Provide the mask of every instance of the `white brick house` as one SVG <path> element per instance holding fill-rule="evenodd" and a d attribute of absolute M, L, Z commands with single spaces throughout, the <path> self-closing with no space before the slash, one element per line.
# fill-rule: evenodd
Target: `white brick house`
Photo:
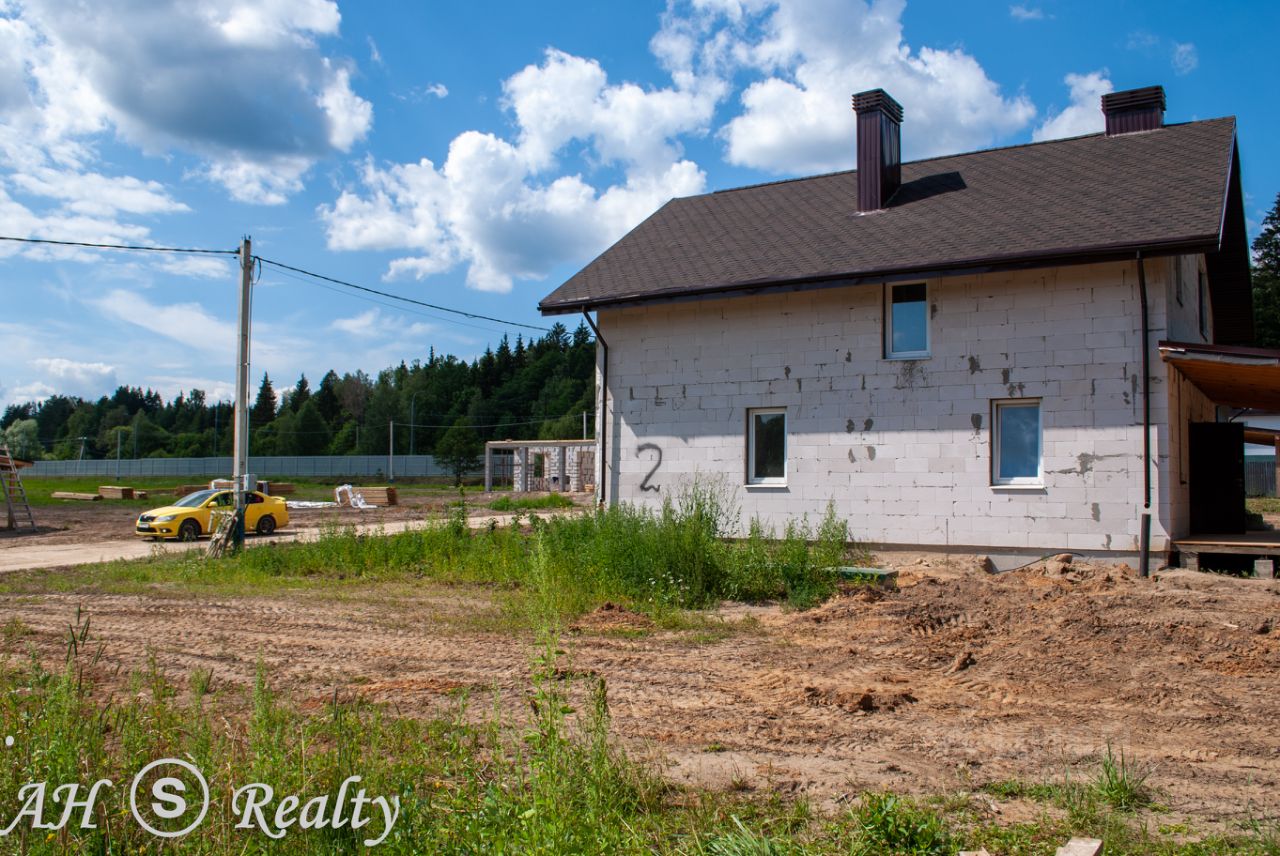
<path fill-rule="evenodd" d="M 1037 554 L 1053 550 L 1129 556 L 1139 551 L 1142 515 L 1149 514 L 1153 552 L 1190 531 L 1188 423 L 1216 420 L 1215 401 L 1160 357 L 1159 342 L 1242 345 L 1252 337 L 1250 293 L 1233 119 L 1164 126 L 1162 89 L 1154 88 L 1105 97 L 1109 133 L 898 165 L 899 106 L 880 90 L 854 97 L 859 116 L 859 170 L 672 201 L 541 303 L 544 313 L 595 311 L 599 337 L 599 488 L 608 502 L 657 503 L 696 478 L 728 484 L 744 515 L 778 526 L 801 514 L 816 520 L 832 501 L 858 539 L 875 544 Z"/>

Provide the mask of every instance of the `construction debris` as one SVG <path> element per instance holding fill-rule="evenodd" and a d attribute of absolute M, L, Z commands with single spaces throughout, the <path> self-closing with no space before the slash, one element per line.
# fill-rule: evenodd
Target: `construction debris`
<path fill-rule="evenodd" d="M 133 487 L 119 486 L 99 486 L 98 493 L 103 499 L 130 500 L 134 498 L 135 493 Z"/>
<path fill-rule="evenodd" d="M 347 505 L 357 508 L 363 509 L 376 507 L 397 505 L 397 498 L 396 487 L 365 487 L 355 488 L 349 484 L 344 484 L 335 489 L 335 500 L 339 506 Z"/>
<path fill-rule="evenodd" d="M 1103 852 L 1103 841 L 1096 839 L 1073 838 L 1065 845 L 1056 849 L 1056 856 L 1100 856 Z"/>
<path fill-rule="evenodd" d="M 56 491 L 51 494 L 51 497 L 57 499 L 83 501 L 100 501 L 103 497 L 96 493 L 89 493 L 67 492 Z"/>
<path fill-rule="evenodd" d="M 220 558 L 225 555 L 232 546 L 234 526 L 236 515 L 232 512 L 213 511 L 211 516 L 214 529 L 210 544 L 206 553 L 206 558 Z"/>

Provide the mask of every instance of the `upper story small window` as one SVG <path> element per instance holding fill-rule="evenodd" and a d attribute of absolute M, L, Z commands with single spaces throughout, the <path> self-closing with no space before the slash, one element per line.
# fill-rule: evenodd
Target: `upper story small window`
<path fill-rule="evenodd" d="M 785 484 L 787 472 L 787 437 L 785 409 L 776 408 L 748 410 L 747 465 L 748 484 L 758 485 Z"/>
<path fill-rule="evenodd" d="M 885 334 L 885 355 L 889 358 L 903 358 L 924 357 L 929 355 L 928 290 L 925 283 L 889 285 L 886 303 Z"/>

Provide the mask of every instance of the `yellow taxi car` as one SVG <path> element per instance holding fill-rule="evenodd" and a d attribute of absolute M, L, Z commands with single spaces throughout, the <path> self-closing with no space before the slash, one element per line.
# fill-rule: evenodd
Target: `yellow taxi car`
<path fill-rule="evenodd" d="M 177 539 L 181 541 L 194 541 L 203 534 L 210 534 L 214 527 L 213 512 L 234 510 L 234 493 L 229 490 L 208 489 L 186 495 L 171 505 L 151 510 L 140 515 L 136 523 L 135 534 L 140 537 L 159 539 Z M 286 504 L 283 499 L 254 491 L 246 493 L 245 529 L 263 535 L 271 535 L 277 528 L 287 525 L 289 518 Z"/>

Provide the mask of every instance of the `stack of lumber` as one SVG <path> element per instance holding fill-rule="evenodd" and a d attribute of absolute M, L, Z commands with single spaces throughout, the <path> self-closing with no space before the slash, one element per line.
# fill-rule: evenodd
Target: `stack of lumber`
<path fill-rule="evenodd" d="M 134 498 L 134 490 L 132 487 L 120 486 L 99 486 L 98 493 L 103 499 L 115 499 L 126 500 Z"/>
<path fill-rule="evenodd" d="M 192 485 L 188 484 L 178 486 L 175 490 L 175 494 L 180 497 L 203 490 L 209 489 L 203 484 Z"/>
<path fill-rule="evenodd" d="M 134 490 L 133 495 L 135 499 L 139 499 L 143 500 L 148 499 L 148 490 Z"/>
<path fill-rule="evenodd" d="M 295 493 L 296 489 L 294 483 L 276 482 L 270 482 L 268 483 L 261 483 L 268 485 L 270 495 L 282 495 Z"/>
<path fill-rule="evenodd" d="M 365 502 L 374 506 L 393 506 L 398 504 L 397 497 L 397 491 L 395 487 L 378 487 L 364 486 L 356 488 L 356 492 L 362 495 Z"/>
<path fill-rule="evenodd" d="M 89 501 L 98 501 L 103 498 L 98 494 L 56 491 L 51 494 L 52 498 L 66 500 Z"/>

